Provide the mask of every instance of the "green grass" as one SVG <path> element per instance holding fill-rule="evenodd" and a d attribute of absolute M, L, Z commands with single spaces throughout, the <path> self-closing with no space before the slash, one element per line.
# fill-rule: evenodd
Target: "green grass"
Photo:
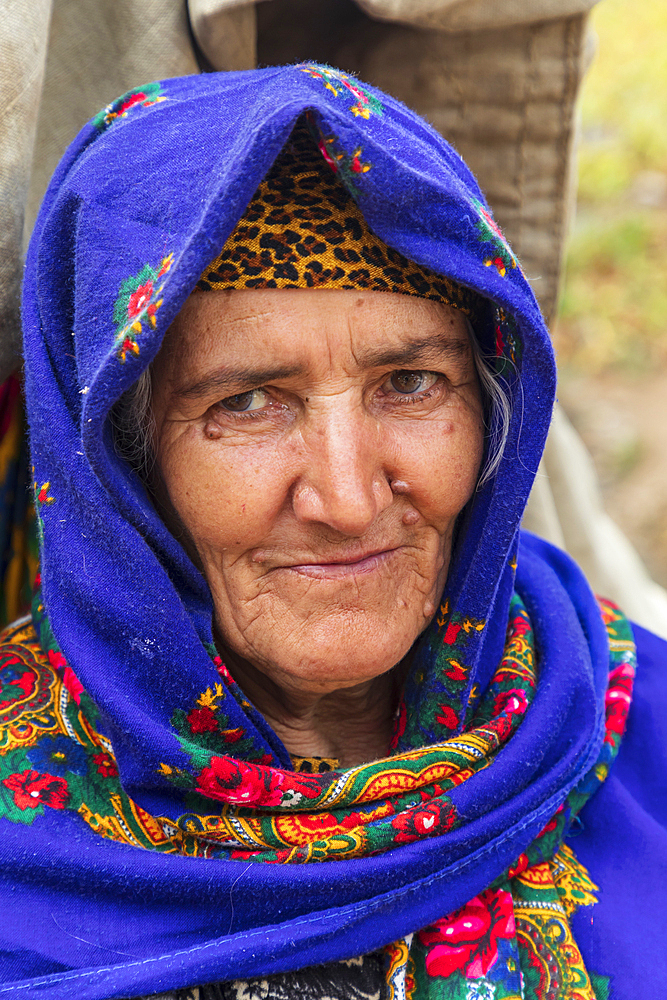
<path fill-rule="evenodd" d="M 598 51 L 584 86 L 581 109 L 582 135 L 579 151 L 579 189 L 577 214 L 570 242 L 556 341 L 562 365 L 594 374 L 621 368 L 639 373 L 667 361 L 667 0 L 603 0 L 593 11 L 593 24 L 598 36 Z"/>

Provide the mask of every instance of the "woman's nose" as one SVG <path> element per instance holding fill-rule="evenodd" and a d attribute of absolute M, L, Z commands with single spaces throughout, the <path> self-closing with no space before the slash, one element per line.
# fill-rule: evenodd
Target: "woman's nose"
<path fill-rule="evenodd" d="M 362 413 L 342 414 L 333 410 L 315 421 L 304 433 L 307 457 L 303 472 L 294 488 L 292 497 L 293 509 L 298 520 L 322 523 L 345 535 L 359 537 L 366 533 L 380 513 L 391 504 L 393 496 L 383 460 L 381 435 L 376 427 L 372 427 Z"/>

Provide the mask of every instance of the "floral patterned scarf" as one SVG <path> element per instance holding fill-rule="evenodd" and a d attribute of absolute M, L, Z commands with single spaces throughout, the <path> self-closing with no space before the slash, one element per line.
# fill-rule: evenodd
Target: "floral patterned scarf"
<path fill-rule="evenodd" d="M 57 646 L 38 591 L 34 604 L 34 623 L 23 623 L 5 632 L 0 650 L 1 712 L 13 722 L 0 753 L 0 814 L 14 823 L 36 823 L 46 810 L 74 811 L 95 833 L 131 846 L 212 859 L 222 857 L 250 863 L 301 864 L 372 856 L 465 826 L 466 818 L 453 804 L 450 792 L 488 767 L 521 724 L 534 699 L 538 669 L 531 619 L 518 593 L 513 595 L 503 657 L 485 693 L 471 706 L 462 733 L 443 742 L 399 752 L 396 748 L 405 726 L 405 703 L 398 709 L 391 757 L 340 772 L 320 762 L 296 758 L 294 772 L 234 756 L 250 749 L 243 730 L 229 728 L 224 708 L 226 697 L 244 698 L 218 654 L 211 651 L 221 680 L 203 692 L 189 711 L 178 710 L 173 723 L 192 768 L 163 768 L 172 782 L 188 789 L 190 809 L 175 824 L 168 818 L 148 814 L 123 791 L 113 748 L 100 729 L 99 712 Z M 529 846 L 500 877 L 461 908 L 385 947 L 388 1000 L 422 1000 L 445 997 L 455 1000 L 502 1000 L 514 997 L 556 1000 L 593 1000 L 604 993 L 604 977 L 586 969 L 567 920 L 578 907 L 596 903 L 596 887 L 563 838 L 617 754 L 630 703 L 635 667 L 635 647 L 627 621 L 612 603 L 601 602 L 601 612 L 609 634 L 610 662 L 604 742 L 595 764 Z M 457 656 L 457 636 L 483 624 L 465 620 L 445 634 L 436 667 L 453 681 L 462 672 Z M 453 708 L 444 695 L 436 717 L 446 726 Z M 222 805 L 218 813 L 206 815 L 211 800 Z M 307 765 L 322 773 L 302 773 Z"/>

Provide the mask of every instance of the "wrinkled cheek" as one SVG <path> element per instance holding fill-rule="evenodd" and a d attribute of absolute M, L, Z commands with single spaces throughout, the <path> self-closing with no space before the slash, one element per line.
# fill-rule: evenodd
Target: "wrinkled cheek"
<path fill-rule="evenodd" d="M 459 424 L 449 421 L 434 424 L 428 430 L 428 436 L 415 440 L 402 442 L 403 469 L 402 476 L 410 486 L 409 497 L 425 520 L 434 527 L 443 539 L 451 537 L 456 518 L 474 493 L 483 454 L 483 429 L 473 414 L 469 420 L 463 420 Z"/>
<path fill-rule="evenodd" d="M 438 501 L 440 509 L 448 520 L 450 524 L 454 522 L 462 510 L 474 494 L 482 458 L 481 448 L 475 448 L 471 454 L 462 456 L 458 455 L 451 458 L 444 466 L 448 474 L 438 490 Z"/>
<path fill-rule="evenodd" d="M 442 476 L 434 469 L 428 491 L 425 490 L 421 497 L 417 496 L 414 501 L 415 506 L 433 534 L 433 548 L 437 550 L 441 561 L 449 559 L 454 532 L 458 516 L 472 494 L 472 489 L 467 489 L 468 483 L 463 484 L 455 480 L 450 476 Z"/>
<path fill-rule="evenodd" d="M 228 452 L 217 453 L 214 460 L 205 454 L 202 458 L 190 452 L 184 456 L 181 464 L 185 469 L 173 473 L 167 485 L 170 502 L 201 555 L 223 552 L 232 549 L 243 551 L 261 543 L 268 533 L 284 502 L 285 493 L 281 483 L 255 463 L 227 462 Z"/>

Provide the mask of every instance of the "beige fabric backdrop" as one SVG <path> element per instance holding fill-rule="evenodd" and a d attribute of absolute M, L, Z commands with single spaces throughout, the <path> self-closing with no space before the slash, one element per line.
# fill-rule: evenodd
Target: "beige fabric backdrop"
<path fill-rule="evenodd" d="M 587 13 L 597 0 L 356 0 L 370 16 L 408 23 L 418 27 L 456 32 L 510 27 Z"/>
<path fill-rule="evenodd" d="M 29 6 L 6 0 L 0 0 L 0 382 L 19 364 L 21 253 L 25 206 L 27 197 L 45 65 L 50 13 L 50 0 L 34 0 Z"/>
<path fill-rule="evenodd" d="M 198 73 L 199 67 L 189 42 L 186 4 L 172 0 L 53 0 L 44 85 L 40 103 L 36 145 L 27 210 L 27 225 L 31 229 L 46 186 L 66 146 L 75 136 L 84 123 L 102 107 L 131 87 L 160 78 Z"/>
<path fill-rule="evenodd" d="M 374 19 L 455 32 L 513 26 L 587 13 L 598 0 L 355 0 L 360 9 Z M 204 10 L 210 16 L 268 1 L 264 0 L 190 0 L 189 4 L 194 25 L 200 12 Z M 313 21 L 317 15 L 317 0 L 309 0 Z"/>

